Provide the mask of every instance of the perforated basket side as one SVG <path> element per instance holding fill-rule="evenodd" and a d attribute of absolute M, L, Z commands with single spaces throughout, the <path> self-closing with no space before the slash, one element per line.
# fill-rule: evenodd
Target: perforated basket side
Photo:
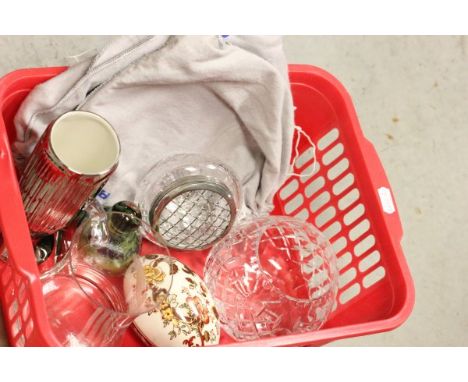
<path fill-rule="evenodd" d="M 0 120 L 0 173 L 2 177 L 0 184 L 0 229 L 3 239 L 3 246 L 2 251 L 8 251 L 8 261 L 0 260 L 0 293 L 5 321 L 11 344 L 17 346 L 31 345 L 36 346 L 57 344 L 49 328 L 46 312 L 42 295 L 41 286 L 21 197 L 9 144 L 9 139 L 4 118 L 7 113 L 11 111 L 11 106 L 17 109 L 17 104 L 12 104 L 12 100 L 18 103 L 22 93 L 26 93 L 30 90 L 25 86 L 24 80 L 34 82 L 36 81 L 27 75 L 33 75 L 35 71 L 25 70 L 11 73 L 0 80 L 0 109 L 2 113 Z"/>

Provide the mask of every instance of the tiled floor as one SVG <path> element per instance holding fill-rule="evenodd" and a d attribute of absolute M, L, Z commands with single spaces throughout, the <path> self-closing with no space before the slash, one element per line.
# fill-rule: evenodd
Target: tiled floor
<path fill-rule="evenodd" d="M 403 245 L 416 285 L 416 304 L 413 314 L 404 326 L 392 332 L 337 342 L 333 345 L 419 346 L 432 345 L 468 345 L 468 284 L 465 278 L 468 273 L 468 242 L 466 238 L 468 223 L 468 76 L 468 37 L 302 37 L 291 36 L 284 39 L 289 62 L 314 64 L 330 71 L 345 85 L 353 98 L 363 130 L 378 151 L 396 196 L 405 232 Z M 84 37 L 0 37 L 0 75 L 21 67 L 58 65 L 73 62 L 73 58 L 65 58 L 102 45 L 107 38 L 88 36 Z M 0 344 L 5 344 L 4 336 L 0 328 Z"/>

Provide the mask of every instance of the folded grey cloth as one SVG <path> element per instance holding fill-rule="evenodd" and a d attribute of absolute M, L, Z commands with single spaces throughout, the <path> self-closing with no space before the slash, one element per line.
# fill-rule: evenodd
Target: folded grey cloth
<path fill-rule="evenodd" d="M 125 36 L 116 39 L 94 57 L 74 65 L 60 75 L 36 87 L 25 100 L 15 118 L 17 139 L 14 145 L 15 156 L 19 164 L 29 155 L 48 124 L 60 115 L 72 109 L 78 109 L 97 113 L 109 121 L 118 133 L 122 148 L 121 157 L 118 168 L 105 187 L 106 205 L 122 200 L 133 200 L 140 181 L 157 161 L 178 153 L 196 153 L 218 158 L 233 169 L 243 185 L 245 206 L 253 213 L 265 213 L 271 209 L 274 195 L 286 178 L 290 167 L 291 148 L 294 129 L 293 107 L 281 37 L 242 36 L 230 37 L 227 41 L 217 36 Z"/>

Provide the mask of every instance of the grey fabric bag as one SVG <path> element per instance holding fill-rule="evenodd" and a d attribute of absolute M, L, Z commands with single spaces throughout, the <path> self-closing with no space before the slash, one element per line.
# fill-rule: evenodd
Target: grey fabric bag
<path fill-rule="evenodd" d="M 122 151 L 118 168 L 105 187 L 106 205 L 122 200 L 133 200 L 140 181 L 151 167 L 159 160 L 178 153 L 197 153 L 217 158 L 231 167 L 242 183 L 245 205 L 250 212 L 261 214 L 271 210 L 273 196 L 284 181 L 290 168 L 291 147 L 294 129 L 293 107 L 281 37 L 242 36 L 230 37 L 227 42 L 218 36 L 127 36 L 117 38 L 95 56 L 71 67 L 60 75 L 36 87 L 25 100 L 14 119 L 18 138 L 13 146 L 19 166 L 30 153 L 49 123 L 62 114 L 75 108 L 99 114 L 111 123 L 119 135 Z"/>

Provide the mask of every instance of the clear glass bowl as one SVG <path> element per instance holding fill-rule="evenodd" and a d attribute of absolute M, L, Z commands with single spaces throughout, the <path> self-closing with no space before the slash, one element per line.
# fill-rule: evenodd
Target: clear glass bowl
<path fill-rule="evenodd" d="M 335 254 L 328 240 L 311 224 L 290 217 L 268 216 L 245 222 L 236 227 L 227 237 L 212 248 L 206 262 L 204 274 L 207 286 L 214 298 L 223 327 L 227 333 L 237 340 L 254 340 L 258 338 L 317 330 L 323 325 L 331 311 L 335 302 L 338 286 Z"/>
<path fill-rule="evenodd" d="M 148 173 L 143 180 L 136 196 L 136 202 L 142 210 L 143 218 L 148 225 L 152 227 L 152 233 L 158 242 L 172 248 L 184 250 L 201 250 L 211 246 L 227 234 L 235 221 L 241 198 L 241 187 L 233 171 L 217 160 L 194 154 L 179 154 L 157 163 Z"/>
<path fill-rule="evenodd" d="M 62 346 L 119 346 L 124 331 L 139 315 L 159 309 L 157 301 L 153 296 L 170 293 L 172 282 L 170 270 L 172 266 L 172 259 L 166 256 L 154 272 L 158 272 L 159 277 L 147 283 L 144 282 L 146 275 L 141 255 L 156 254 L 169 255 L 168 249 L 162 246 L 146 245 L 142 241 L 142 229 L 146 231 L 144 222 L 134 215 L 118 212 L 111 212 L 95 209 L 81 224 L 75 232 L 69 249 L 63 260 L 52 269 L 42 275 L 43 292 L 50 325 L 55 336 Z M 141 280 L 130 293 L 124 289 L 129 279 Z"/>

